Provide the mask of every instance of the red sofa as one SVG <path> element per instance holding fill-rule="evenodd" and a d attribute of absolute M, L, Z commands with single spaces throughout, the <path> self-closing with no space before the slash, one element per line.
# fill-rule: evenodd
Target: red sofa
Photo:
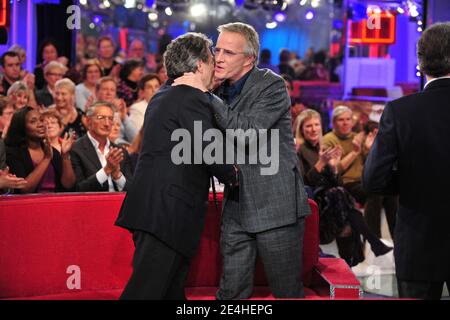
<path fill-rule="evenodd" d="M 6 196 L 0 197 L 0 299 L 117 299 L 127 281 L 132 270 L 133 243 L 129 232 L 113 225 L 124 197 L 124 193 L 85 193 L 85 194 Z M 318 258 L 318 217 L 317 206 L 311 201 L 312 215 L 307 218 L 305 229 L 303 278 L 306 286 L 305 291 L 306 299 L 360 298 L 362 294 L 360 284 L 343 260 L 331 258 Z M 219 247 L 220 215 L 211 199 L 199 251 L 192 264 L 186 291 L 189 299 L 213 299 L 219 282 L 221 263 Z M 258 262 L 253 299 L 273 299 L 267 286 L 262 265 Z"/>

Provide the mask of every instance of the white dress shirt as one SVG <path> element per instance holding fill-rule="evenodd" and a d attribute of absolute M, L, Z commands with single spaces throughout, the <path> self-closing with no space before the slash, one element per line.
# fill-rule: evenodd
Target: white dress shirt
<path fill-rule="evenodd" d="M 89 139 L 93 145 L 95 150 L 96 150 L 97 156 L 102 166 L 102 167 L 96 174 L 97 181 L 102 185 L 106 181 L 108 181 L 109 189 L 110 192 L 115 192 L 113 181 L 111 175 L 107 175 L 104 169 L 107 163 L 106 159 L 106 155 L 110 152 L 110 142 L 108 138 L 105 146 L 103 154 L 99 148 L 99 142 L 92 137 L 88 131 L 87 135 Z M 126 183 L 126 179 L 123 174 L 118 180 L 113 180 L 116 184 L 118 191 L 122 191 Z"/>

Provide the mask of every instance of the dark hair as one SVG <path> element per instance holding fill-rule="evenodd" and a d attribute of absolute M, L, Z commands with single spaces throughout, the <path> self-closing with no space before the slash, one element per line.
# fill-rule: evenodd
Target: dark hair
<path fill-rule="evenodd" d="M 293 90 L 293 81 L 292 77 L 288 76 L 290 75 L 285 74 L 281 74 L 281 77 L 290 84 L 290 85 Z"/>
<path fill-rule="evenodd" d="M 418 42 L 417 51 L 420 71 L 429 76 L 436 77 L 444 76 L 450 73 L 450 22 L 443 23 L 435 23 L 424 31 Z"/>
<path fill-rule="evenodd" d="M 260 55 L 260 63 L 270 63 L 271 61 L 271 51 L 268 49 L 262 49 Z"/>
<path fill-rule="evenodd" d="M 161 86 L 161 81 L 158 75 L 154 73 L 147 73 L 149 74 L 145 74 L 138 83 L 138 87 L 140 90 L 144 90 L 146 82 L 147 82 L 153 79 L 156 79 L 159 83 Z"/>
<path fill-rule="evenodd" d="M 187 72 L 197 72 L 197 61 L 208 62 L 208 52 L 212 45 L 212 41 L 203 34 L 197 33 L 187 33 L 174 39 L 168 46 L 164 54 L 164 64 L 168 77 L 174 79 L 181 76 Z"/>
<path fill-rule="evenodd" d="M 281 64 L 284 63 L 288 63 L 290 59 L 290 51 L 286 49 L 282 49 L 284 50 L 281 50 L 279 57 L 279 61 Z"/>
<path fill-rule="evenodd" d="M 98 38 L 97 43 L 97 48 L 99 48 L 99 47 L 101 43 L 101 42 L 105 41 L 109 41 L 114 48 L 115 48 L 115 44 L 113 39 L 109 36 L 102 36 Z"/>
<path fill-rule="evenodd" d="M 22 108 L 15 111 L 12 117 L 8 131 L 4 141 L 6 146 L 15 147 L 19 147 L 27 145 L 26 124 L 26 117 L 29 112 L 34 110 L 36 110 L 29 106 L 26 106 Z"/>
<path fill-rule="evenodd" d="M 364 131 L 366 135 L 371 132 L 373 132 L 376 128 L 377 130 L 379 126 L 378 122 L 371 120 L 369 120 L 364 126 Z"/>
<path fill-rule="evenodd" d="M 15 57 L 19 58 L 20 61 L 20 57 L 18 53 L 13 51 L 6 51 L 0 58 L 0 62 L 3 67 L 5 67 L 5 58 L 6 56 L 11 57 Z"/>
<path fill-rule="evenodd" d="M 49 40 L 45 40 L 40 44 L 39 49 L 39 55 L 40 53 L 39 59 L 43 59 L 43 56 L 42 58 L 44 48 L 51 45 L 52 46 L 56 49 L 58 55 L 59 53 L 59 52 L 58 48 L 56 44 L 57 43 L 52 40 L 48 39 Z"/>
<path fill-rule="evenodd" d="M 130 60 L 125 61 L 120 71 L 120 77 L 122 80 L 126 80 L 132 72 L 136 69 L 140 67 L 143 67 L 143 63 L 141 60 L 137 59 L 128 59 Z"/>
<path fill-rule="evenodd" d="M 325 64 L 327 56 L 325 51 L 323 50 L 321 50 L 314 54 L 313 61 L 316 64 Z"/>

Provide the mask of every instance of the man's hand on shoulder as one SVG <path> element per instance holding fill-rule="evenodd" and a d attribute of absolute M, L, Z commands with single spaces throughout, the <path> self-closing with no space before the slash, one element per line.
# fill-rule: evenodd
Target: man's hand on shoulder
<path fill-rule="evenodd" d="M 172 86 L 185 85 L 198 89 L 204 92 L 207 92 L 208 90 L 203 83 L 200 78 L 200 77 L 195 74 L 191 72 L 187 73 L 184 73 L 184 75 L 175 79 L 172 85 Z"/>

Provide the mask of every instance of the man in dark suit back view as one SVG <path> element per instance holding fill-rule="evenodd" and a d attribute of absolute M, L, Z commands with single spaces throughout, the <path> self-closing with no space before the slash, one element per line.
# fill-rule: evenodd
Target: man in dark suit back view
<path fill-rule="evenodd" d="M 261 258 L 272 294 L 277 298 L 299 298 L 304 296 L 303 284 L 301 279 L 304 226 L 305 218 L 310 212 L 296 154 L 291 124 L 290 101 L 284 80 L 269 70 L 256 68 L 259 49 L 259 36 L 252 26 L 239 22 L 218 26 L 219 34 L 215 49 L 215 77 L 223 81 L 217 92 L 224 101 L 212 95 L 210 107 L 219 128 L 226 132 L 242 132 L 236 139 L 227 134 L 227 142 L 235 146 L 235 155 L 244 150 L 248 156 L 257 152 L 250 151 L 254 148 L 260 154 L 265 151 L 272 156 L 272 161 L 241 161 L 236 157 L 240 173 L 239 187 L 232 190 L 225 188 L 221 230 L 221 249 L 223 260 L 223 269 L 219 289 L 215 297 L 222 300 L 250 298 L 253 291 L 254 276 L 257 254 Z M 189 75 L 185 75 L 184 81 L 190 84 Z M 174 82 L 182 83 L 181 77 Z"/>
<path fill-rule="evenodd" d="M 237 173 L 233 165 L 221 165 L 201 160 L 205 144 L 197 144 L 198 137 L 208 130 L 214 130 L 213 119 L 208 106 L 209 100 L 204 93 L 212 84 L 214 69 L 214 61 L 210 49 L 212 42 L 203 35 L 194 33 L 188 33 L 173 40 L 164 54 L 164 63 L 170 78 L 152 99 L 145 115 L 143 144 L 135 172 L 133 184 L 124 201 L 116 224 L 133 232 L 133 239 L 136 247 L 133 263 L 133 273 L 120 299 L 185 299 L 184 285 L 189 269 L 190 259 L 196 253 L 202 233 L 207 208 L 210 176 L 214 175 L 223 182 L 233 185 L 237 182 Z M 203 86 L 202 91 L 186 85 L 171 86 L 171 81 L 187 72 L 193 72 Z M 175 153 L 179 145 L 176 140 L 185 135 L 182 142 L 190 141 L 188 149 Z M 182 154 L 183 161 L 176 157 Z"/>
<path fill-rule="evenodd" d="M 381 119 L 378 134 L 366 161 L 364 170 L 363 183 L 366 190 L 373 193 L 399 194 L 400 206 L 397 215 L 397 224 L 395 230 L 395 245 L 394 252 L 399 295 L 405 298 L 440 299 L 444 282 L 450 287 L 450 205 L 447 201 L 450 177 L 448 167 L 450 160 L 450 22 L 433 25 L 424 31 L 418 43 L 418 57 L 420 69 L 426 76 L 428 81 L 422 92 L 401 98 L 387 104 Z"/>

